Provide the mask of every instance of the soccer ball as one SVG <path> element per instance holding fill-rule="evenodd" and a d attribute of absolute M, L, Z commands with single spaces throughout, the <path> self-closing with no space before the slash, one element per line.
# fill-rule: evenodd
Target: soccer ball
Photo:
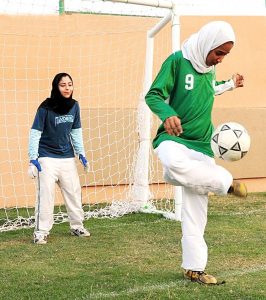
<path fill-rule="evenodd" d="M 220 158 L 226 161 L 236 161 L 242 159 L 246 155 L 249 150 L 250 146 L 250 137 L 247 131 L 241 124 L 234 122 L 228 122 L 219 125 L 215 130 L 212 135 L 211 140 L 211 147 L 215 157 Z"/>

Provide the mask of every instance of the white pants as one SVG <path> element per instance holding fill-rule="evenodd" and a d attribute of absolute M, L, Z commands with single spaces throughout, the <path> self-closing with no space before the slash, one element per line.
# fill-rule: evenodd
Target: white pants
<path fill-rule="evenodd" d="M 38 159 L 42 169 L 38 174 L 37 180 L 38 180 L 37 192 L 35 210 L 35 233 L 49 234 L 54 222 L 53 214 L 54 210 L 55 188 L 55 182 L 59 185 L 65 204 L 71 228 L 75 229 L 76 228 L 83 227 L 84 213 L 82 208 L 81 195 L 81 188 L 75 160 L 75 158 L 65 158 L 61 159 L 44 157 Z"/>
<path fill-rule="evenodd" d="M 173 141 L 164 141 L 154 150 L 163 165 L 164 179 L 169 183 L 176 186 L 182 186 L 182 209 L 181 213 L 182 227 L 182 268 L 197 271 L 204 271 L 207 265 L 208 249 L 204 237 L 204 233 L 207 222 L 208 192 L 212 192 L 216 194 L 225 195 L 233 181 L 232 175 L 227 170 L 220 166 L 216 165 L 214 159 L 202 153 L 192 150 L 183 145 Z"/>

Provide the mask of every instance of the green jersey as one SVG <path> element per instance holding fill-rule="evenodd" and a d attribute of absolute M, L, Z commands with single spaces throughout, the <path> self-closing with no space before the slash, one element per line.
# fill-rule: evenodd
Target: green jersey
<path fill-rule="evenodd" d="M 213 153 L 210 146 L 210 141 L 213 130 L 213 125 L 211 119 L 211 115 L 215 93 L 214 89 L 215 81 L 215 72 L 199 73 L 195 70 L 189 60 L 183 58 L 182 52 L 178 51 L 171 55 L 166 59 L 145 98 L 147 104 L 150 108 L 163 122 L 168 118 L 172 116 L 176 116 L 180 117 L 183 133 L 179 136 L 170 135 L 166 132 L 162 123 L 159 128 L 156 136 L 153 142 L 154 149 L 163 141 L 168 140 L 172 140 L 182 144 L 189 148 L 203 153 L 209 156 L 213 157 Z M 168 100 L 169 104 L 165 102 Z"/>

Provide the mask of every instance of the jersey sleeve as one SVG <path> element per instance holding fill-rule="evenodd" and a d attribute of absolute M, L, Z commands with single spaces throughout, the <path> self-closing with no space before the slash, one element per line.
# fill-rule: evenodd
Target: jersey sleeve
<path fill-rule="evenodd" d="M 81 120 L 80 111 L 80 107 L 77 101 L 76 106 L 76 113 L 74 119 L 73 126 L 72 124 L 72 129 L 76 129 L 81 128 Z"/>
<path fill-rule="evenodd" d="M 151 86 L 150 89 L 146 95 L 145 100 L 147 104 L 153 113 L 157 115 L 163 122 L 168 118 L 172 116 L 177 116 L 177 114 L 173 108 L 168 105 L 165 101 L 169 98 L 175 83 L 175 80 L 177 64 L 175 58 L 175 54 L 172 54 L 166 59 Z"/>
<path fill-rule="evenodd" d="M 83 136 L 81 127 L 76 129 L 72 129 L 70 133 L 70 135 L 73 147 L 76 154 L 78 157 L 81 153 L 84 157 L 85 155 L 83 140 Z"/>
<path fill-rule="evenodd" d="M 234 89 L 235 87 L 233 79 L 231 79 L 227 81 L 216 81 L 215 84 L 214 88 L 215 92 L 215 95 L 220 95 L 227 91 L 230 91 Z"/>
<path fill-rule="evenodd" d="M 44 108 L 39 108 L 37 111 L 32 127 L 32 129 L 33 129 L 43 132 L 44 127 L 45 125 L 45 121 L 47 113 L 47 110 Z"/>
<path fill-rule="evenodd" d="M 76 112 L 72 128 L 70 134 L 71 140 L 75 153 L 75 154 L 79 156 L 81 153 L 84 157 L 85 155 L 83 140 L 83 134 L 81 126 L 80 105 L 79 107 L 78 101 L 76 104 Z"/>
<path fill-rule="evenodd" d="M 38 130 L 32 129 L 30 131 L 29 140 L 28 151 L 28 155 L 30 160 L 35 160 L 38 158 L 39 154 L 38 152 L 39 148 L 39 144 L 42 132 Z"/>
<path fill-rule="evenodd" d="M 39 108 L 37 111 L 32 127 L 30 131 L 29 140 L 28 151 L 28 155 L 30 160 L 36 159 L 38 158 L 38 154 L 39 144 L 44 127 L 45 123 L 45 120 L 47 113 L 46 109 L 42 108 Z"/>

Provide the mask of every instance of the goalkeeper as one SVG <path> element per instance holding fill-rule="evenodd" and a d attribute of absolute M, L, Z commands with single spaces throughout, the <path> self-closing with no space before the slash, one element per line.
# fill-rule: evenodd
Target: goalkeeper
<path fill-rule="evenodd" d="M 217 280 L 214 276 L 207 274 L 205 270 L 207 263 L 208 249 L 204 237 L 204 233 L 207 220 L 208 192 L 223 195 L 230 193 L 242 197 L 247 197 L 247 191 L 244 184 L 233 180 L 232 175 L 224 168 L 215 164 L 210 144 L 211 136 L 213 129 L 211 118 L 214 96 L 235 88 L 243 86 L 243 75 L 236 74 L 228 81 L 217 82 L 215 76 L 215 66 L 223 61 L 224 57 L 229 54 L 235 43 L 235 34 L 230 24 L 222 21 L 214 21 L 203 26 L 199 31 L 188 38 L 182 45 L 181 51 L 175 52 L 166 59 L 145 98 L 147 104 L 153 112 L 161 119 L 162 123 L 153 142 L 155 151 L 163 166 L 165 181 L 176 186 L 182 186 L 182 210 L 181 214 L 182 224 L 182 266 L 185 278 L 203 284 L 217 284 Z"/>
<path fill-rule="evenodd" d="M 38 109 L 30 132 L 29 141 L 29 155 L 30 165 L 28 171 L 30 178 L 37 178 L 37 190 L 35 210 L 35 227 L 33 237 L 33 242 L 37 244 L 47 244 L 47 239 L 54 222 L 53 215 L 55 191 L 55 184 L 57 183 L 61 190 L 65 203 L 70 224 L 70 231 L 72 235 L 83 237 L 87 237 L 91 234 L 83 227 L 84 213 L 82 208 L 81 195 L 81 188 L 75 160 L 75 154 L 78 155 L 81 162 L 87 171 L 89 166 L 85 156 L 80 116 L 80 110 L 78 102 L 72 98 L 73 90 L 73 81 L 70 75 L 66 73 L 59 73 L 54 78 L 52 84 L 51 96 L 41 103 Z"/>

